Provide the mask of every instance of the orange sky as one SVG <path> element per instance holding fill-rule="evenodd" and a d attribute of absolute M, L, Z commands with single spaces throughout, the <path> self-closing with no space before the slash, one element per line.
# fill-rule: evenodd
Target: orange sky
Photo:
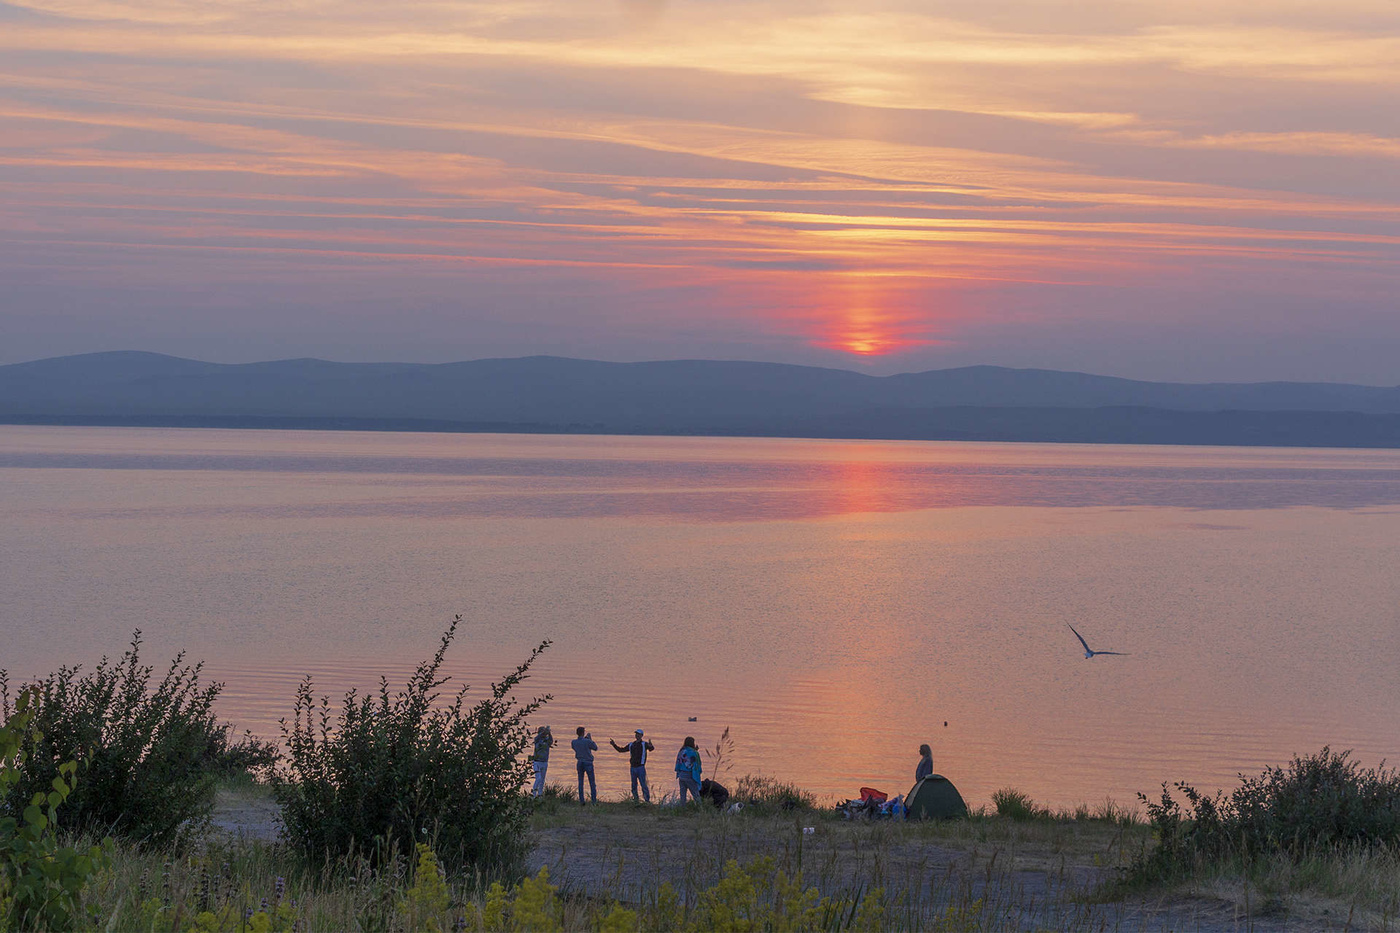
<path fill-rule="evenodd" d="M 629 359 L 694 356 L 784 360 L 892 371 L 986 362 L 1186 379 L 1311 378 L 1400 383 L 1400 265 L 1400 7 L 1389 0 L 1318 2 L 739 2 L 694 0 L 479 2 L 0 0 L 0 261 L 2 362 L 87 350 L 137 348 L 226 360 L 312 355 L 343 359 L 454 359 L 538 353 Z"/>

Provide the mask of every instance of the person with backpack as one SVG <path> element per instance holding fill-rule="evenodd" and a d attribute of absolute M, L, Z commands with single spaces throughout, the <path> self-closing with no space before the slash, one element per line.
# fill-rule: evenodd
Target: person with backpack
<path fill-rule="evenodd" d="M 676 758 L 675 769 L 680 789 L 680 798 L 682 803 L 686 802 L 688 792 L 696 801 L 700 800 L 702 767 L 700 756 L 693 737 L 686 736 Z"/>
<path fill-rule="evenodd" d="M 609 741 L 613 748 L 620 753 L 630 753 L 631 792 L 635 802 L 638 797 L 638 786 L 640 782 L 642 796 L 645 802 L 650 802 L 649 789 L 646 772 L 647 753 L 654 749 L 653 743 L 644 739 L 643 729 L 636 729 L 635 740 L 627 746 L 621 746 L 611 739 Z"/>
<path fill-rule="evenodd" d="M 575 754 L 578 777 L 578 795 L 580 806 L 584 806 L 584 780 L 587 776 L 592 803 L 597 803 L 594 763 L 594 752 L 598 750 L 598 746 L 587 732 L 584 726 L 578 726 L 577 731 L 577 738 L 571 741 L 571 746 Z"/>

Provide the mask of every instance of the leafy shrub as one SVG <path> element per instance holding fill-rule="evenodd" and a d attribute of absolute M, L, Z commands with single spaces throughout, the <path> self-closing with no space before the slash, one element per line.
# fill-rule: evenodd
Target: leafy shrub
<path fill-rule="evenodd" d="M 213 808 L 214 777 L 210 770 L 228 750 L 228 726 L 218 725 L 211 708 L 223 685 L 218 683 L 201 684 L 202 664 L 185 665 L 183 653 L 177 655 L 161 679 L 153 683 L 154 668 L 140 664 L 141 633 L 137 630 L 125 654 L 114 664 L 104 657 L 90 673 L 80 675 L 80 666 L 65 667 L 30 685 L 34 730 L 26 740 L 24 765 L 19 779 L 7 790 L 4 803 L 12 809 L 35 794 L 48 791 L 63 762 L 76 758 L 87 762 L 84 778 L 67 800 L 65 826 L 100 836 L 107 834 L 153 846 L 183 845 L 206 825 Z M 0 720 L 7 721 L 13 716 L 4 672 L 0 670 Z"/>
<path fill-rule="evenodd" d="M 68 930 L 74 927 L 79 919 L 78 900 L 89 877 L 106 862 L 105 849 L 95 846 L 85 850 L 60 846 L 57 841 L 57 811 L 71 795 L 76 782 L 77 762 L 61 763 L 47 793 L 37 792 L 16 816 L 12 803 L 0 811 L 0 917 L 0 929 Z M 15 707 L 0 727 L 0 796 L 9 802 L 12 790 L 23 781 L 27 751 L 40 739 L 35 730 L 30 691 L 21 691 Z"/>
<path fill-rule="evenodd" d="M 333 718 L 328 697 L 315 698 L 310 677 L 298 687 L 294 720 L 281 722 L 287 755 L 273 774 L 273 785 L 288 842 L 316 860 L 359 852 L 383 864 L 420 842 L 430 842 L 443 863 L 453 868 L 467 866 L 510 877 L 519 876 L 528 847 L 526 833 L 530 804 L 522 789 L 530 773 L 524 753 L 533 740 L 525 720 L 549 700 L 549 695 L 522 703 L 510 695 L 549 642 L 542 643 L 527 660 L 489 689 L 489 695 L 468 707 L 465 685 L 447 705 L 439 705 L 440 665 L 462 619 L 458 615 L 445 632 L 435 655 L 419 666 L 404 690 L 391 695 L 386 679 L 375 696 L 347 692 L 338 714 Z"/>
<path fill-rule="evenodd" d="M 1223 791 L 1208 797 L 1182 781 L 1174 785 L 1185 799 L 1185 807 L 1178 803 L 1164 782 L 1160 799 L 1154 802 L 1139 793 L 1159 844 L 1135 863 L 1130 874 L 1147 880 L 1187 874 L 1204 866 L 1236 858 L 1250 860 L 1275 854 L 1298 860 L 1319 849 L 1400 844 L 1400 772 L 1381 768 L 1363 769 L 1344 752 L 1334 753 L 1326 746 L 1319 754 L 1305 758 L 1296 757 L 1286 768 L 1268 767 L 1257 777 L 1240 776 L 1241 784 L 1227 797 Z"/>
<path fill-rule="evenodd" d="M 759 813 L 769 812 L 816 809 L 816 799 L 814 794 L 793 784 L 780 781 L 773 777 L 751 774 L 740 777 L 736 782 L 732 798 Z"/>
<path fill-rule="evenodd" d="M 281 753 L 275 743 L 258 739 L 246 730 L 241 737 L 234 738 L 234 726 L 230 723 L 220 724 L 210 738 L 210 744 L 204 757 L 203 770 L 208 774 L 218 779 L 247 777 L 255 779 L 269 777 Z"/>
<path fill-rule="evenodd" d="M 1026 821 L 1048 819 L 1052 816 L 1048 809 L 1038 806 L 1025 792 L 1012 788 L 1004 788 L 993 792 L 991 798 L 998 816 L 1018 821 Z"/>

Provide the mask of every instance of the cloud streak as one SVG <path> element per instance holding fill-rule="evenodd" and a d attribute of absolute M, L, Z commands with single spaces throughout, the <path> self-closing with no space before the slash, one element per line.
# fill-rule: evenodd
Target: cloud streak
<path fill-rule="evenodd" d="M 576 351 L 620 358 L 714 353 L 818 362 L 886 357 L 890 368 L 977 361 L 1067 366 L 1157 377 L 1228 376 L 1153 355 L 1148 333 L 1198 331 L 1225 359 L 1253 332 L 1306 347 L 1313 332 L 1340 328 L 1376 347 L 1375 362 L 1344 352 L 1305 371 L 1260 365 L 1238 376 L 1385 379 L 1382 347 L 1400 348 L 1400 322 L 1375 331 L 1387 290 L 1400 284 L 1400 120 L 1391 104 L 1400 79 L 1400 27 L 1386 6 L 1359 0 L 1321 11 L 1287 7 L 1265 22 L 1252 4 L 1025 6 L 874 4 L 691 2 L 618 4 L 610 13 L 561 2 L 406 4 L 31 0 L 0 30 L 0 273 L 21 286 L 0 310 L 29 336 L 10 348 L 13 358 L 98 348 L 73 339 L 72 320 L 87 320 L 90 341 L 149 339 L 111 305 L 153 299 L 167 350 L 216 342 L 228 318 L 188 304 L 202 282 L 220 284 L 212 305 L 239 304 L 266 329 L 258 355 L 456 357 L 537 352 L 542 328 L 569 337 Z M 354 263 L 400 329 L 364 326 L 315 339 L 346 296 L 332 281 Z M 82 267 L 72 284 L 53 283 L 45 253 Z M 1216 307 L 1219 327 L 1165 301 Z M 46 329 L 44 307 L 75 309 Z M 120 282 L 143 283 L 123 299 Z M 1070 335 L 1087 335 L 1077 357 Z"/>

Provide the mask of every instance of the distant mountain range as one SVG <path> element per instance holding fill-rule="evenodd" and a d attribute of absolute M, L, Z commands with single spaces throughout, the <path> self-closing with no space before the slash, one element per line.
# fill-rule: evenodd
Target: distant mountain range
<path fill-rule="evenodd" d="M 881 377 L 842 370 L 767 363 L 688 360 L 636 363 L 615 363 L 548 357 L 493 359 L 444 364 L 342 363 L 305 359 L 246 364 L 216 364 L 142 352 L 109 352 L 0 366 L 0 423 L 317 428 L 390 430 L 545 432 L 1304 446 L 1400 447 L 1400 387 L 1294 382 L 1189 384 L 1147 382 L 1069 372 L 978 366 Z"/>

